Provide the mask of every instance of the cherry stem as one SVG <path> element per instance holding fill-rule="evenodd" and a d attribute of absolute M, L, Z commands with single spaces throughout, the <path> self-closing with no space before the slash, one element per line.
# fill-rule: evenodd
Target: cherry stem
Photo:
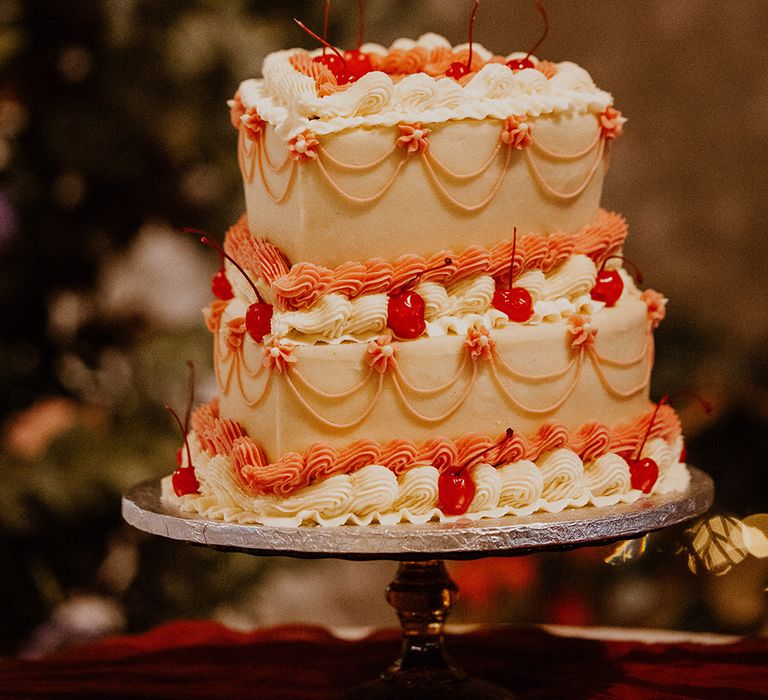
<path fill-rule="evenodd" d="M 330 0 L 326 0 L 324 15 L 323 26 L 323 40 L 327 41 L 329 21 L 330 7 Z M 326 52 L 326 47 L 324 44 L 323 49 L 323 56 Z"/>
<path fill-rule="evenodd" d="M 419 280 L 422 276 L 428 272 L 434 271 L 453 264 L 452 258 L 446 257 L 443 262 L 443 263 L 430 268 L 426 268 L 420 272 L 417 273 L 412 277 L 407 280 L 400 286 L 399 291 L 403 291 Z"/>
<path fill-rule="evenodd" d="M 195 370 L 193 362 L 188 359 L 186 363 L 189 370 L 189 398 L 185 414 L 184 427 L 184 434 L 188 433 L 192 409 L 194 403 L 195 391 Z"/>
<path fill-rule="evenodd" d="M 514 436 L 514 430 L 508 427 L 505 432 L 505 435 L 498 441 L 478 454 L 469 458 L 466 463 L 459 468 L 458 473 L 467 469 L 474 464 L 478 463 L 477 461 L 493 450 L 499 448 Z"/>
<path fill-rule="evenodd" d="M 659 410 L 662 406 L 667 404 L 670 398 L 666 395 L 660 399 L 655 408 L 642 442 L 636 452 L 634 459 L 639 459 L 643 449 L 649 437 L 656 419 Z"/>
<path fill-rule="evenodd" d="M 469 50 L 467 62 L 467 70 L 471 73 L 471 66 L 473 55 L 473 34 L 474 26 L 476 19 L 477 12 L 480 0 L 475 0 L 470 20 L 469 35 Z"/>
<path fill-rule="evenodd" d="M 511 259 L 510 266 L 509 276 L 508 289 L 512 290 L 514 264 L 516 252 L 517 234 L 517 227 L 515 226 L 513 230 L 513 246 Z"/>
<path fill-rule="evenodd" d="M 686 396 L 691 398 L 698 402 L 703 411 L 708 414 L 714 410 L 713 404 L 695 391 L 688 389 L 684 389 L 674 393 L 673 398 L 676 398 L 682 396 Z"/>
<path fill-rule="evenodd" d="M 358 53 L 363 42 L 366 14 L 366 0 L 358 0 L 358 32 L 356 49 Z"/>
<path fill-rule="evenodd" d="M 302 22 L 294 17 L 294 20 L 300 28 L 323 45 L 323 47 L 331 50 L 338 56 L 345 66 L 345 70 L 348 70 L 348 64 L 341 52 L 335 47 L 331 45 L 324 39 L 313 32 Z"/>
<path fill-rule="evenodd" d="M 526 55 L 525 59 L 528 59 L 539 47 L 543 43 L 547 36 L 549 31 L 549 22 L 547 14 L 541 0 L 536 0 L 535 3 L 536 9 L 542 17 L 544 24 L 544 29 L 542 34 L 538 40 Z"/>
<path fill-rule="evenodd" d="M 232 263 L 249 283 L 255 294 L 258 303 L 264 303 L 255 284 L 243 268 L 233 257 L 229 255 L 219 243 L 207 237 L 206 233 L 197 229 L 185 228 L 181 230 L 185 233 L 190 233 L 201 236 L 200 242 L 215 250 Z"/>
<path fill-rule="evenodd" d="M 633 272 L 633 276 L 636 284 L 642 284 L 643 280 L 643 275 L 638 265 L 623 255 L 610 255 L 603 260 L 599 270 L 599 273 L 603 271 L 607 262 L 612 259 L 621 259 L 626 264 L 628 263 Z"/>
<path fill-rule="evenodd" d="M 184 425 L 181 420 L 177 412 L 173 408 L 168 405 L 164 405 L 165 409 L 172 415 L 177 422 L 178 426 L 182 433 L 184 441 L 188 459 L 188 466 L 192 468 L 191 452 L 188 439 L 188 435 Z"/>

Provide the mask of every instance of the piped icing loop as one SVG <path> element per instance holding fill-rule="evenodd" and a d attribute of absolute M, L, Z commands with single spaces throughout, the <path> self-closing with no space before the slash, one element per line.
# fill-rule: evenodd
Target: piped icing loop
<path fill-rule="evenodd" d="M 227 328 L 225 338 L 226 345 L 229 351 L 233 353 L 238 353 L 242 347 L 246 330 L 245 316 L 239 316 L 232 319 L 227 322 Z"/>
<path fill-rule="evenodd" d="M 416 153 L 425 153 L 429 147 L 429 136 L 432 130 L 425 127 L 420 122 L 410 123 L 401 123 L 397 125 L 401 135 L 397 139 L 397 145 L 404 150 L 409 155 Z"/>
<path fill-rule="evenodd" d="M 500 137 L 503 143 L 512 148 L 519 150 L 526 148 L 532 143 L 533 135 L 533 128 L 525 116 L 512 116 L 507 117 Z"/>

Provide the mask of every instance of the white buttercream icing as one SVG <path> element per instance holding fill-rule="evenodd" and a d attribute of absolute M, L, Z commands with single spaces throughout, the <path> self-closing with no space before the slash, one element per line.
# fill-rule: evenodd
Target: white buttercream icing
<path fill-rule="evenodd" d="M 302 49 L 289 49 L 270 54 L 263 63 L 263 78 L 244 81 L 240 86 L 240 96 L 246 108 L 254 108 L 263 119 L 273 125 L 278 136 L 287 140 L 307 129 L 319 135 L 333 133 L 355 126 L 395 125 L 399 122 L 419 121 L 434 123 L 458 119 L 506 118 L 509 114 L 535 116 L 567 112 L 600 112 L 613 103 L 611 95 L 597 88 L 586 70 L 570 62 L 559 62 L 556 74 L 548 79 L 539 70 L 529 69 L 513 72 L 505 64 L 489 63 L 482 67 L 464 87 L 452 79 L 430 77 L 424 73 L 411 74 L 395 83 L 387 73 L 371 71 L 343 91 L 321 97 L 317 95 L 315 80 L 295 70 L 290 61 L 291 56 Z M 393 43 L 391 49 L 449 47 L 447 40 L 435 34 L 425 34 L 417 40 L 400 39 Z M 474 51 L 486 61 L 492 54 L 479 44 L 474 44 Z M 384 48 L 367 43 L 362 49 L 386 54 Z"/>

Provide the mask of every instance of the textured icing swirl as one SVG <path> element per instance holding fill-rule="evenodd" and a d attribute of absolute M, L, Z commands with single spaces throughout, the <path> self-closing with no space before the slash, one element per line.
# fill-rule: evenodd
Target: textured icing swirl
<path fill-rule="evenodd" d="M 587 71 L 573 63 L 566 62 L 513 72 L 504 63 L 504 57 L 495 57 L 481 45 L 474 44 L 473 71 L 460 82 L 441 77 L 451 60 L 466 53 L 466 46 L 451 47 L 447 40 L 435 34 L 425 34 L 417 40 L 399 39 L 389 49 L 373 44 L 365 44 L 361 49 L 370 54 L 375 68 L 354 83 L 342 86 L 329 85 L 330 78 L 308 68 L 312 57 L 321 53 L 292 49 L 272 53 L 265 59 L 262 70 L 263 78 L 247 80 L 240 85 L 239 94 L 243 106 L 274 126 L 277 134 L 286 141 L 308 129 L 317 135 L 333 133 L 355 126 L 393 125 L 405 121 L 437 123 L 453 119 L 505 118 L 511 114 L 532 116 L 568 112 L 602 112 L 613 103 L 611 95 L 597 88 Z"/>

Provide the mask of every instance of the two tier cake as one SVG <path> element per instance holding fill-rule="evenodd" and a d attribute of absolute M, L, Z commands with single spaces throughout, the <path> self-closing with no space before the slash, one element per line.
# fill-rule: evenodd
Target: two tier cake
<path fill-rule="evenodd" d="M 343 72 L 317 52 L 294 49 L 271 54 L 264 62 L 262 79 L 244 81 L 230 104 L 248 212 L 226 233 L 224 265 L 212 284 L 216 298 L 206 310 L 220 397 L 196 409 L 178 470 L 163 481 L 163 499 L 184 511 L 239 523 L 353 525 L 524 515 L 573 507 L 599 507 L 687 487 L 679 421 L 670 406 L 649 403 L 649 382 L 654 356 L 653 331 L 664 316 L 666 300 L 657 292 L 639 290 L 620 257 L 628 226 L 620 215 L 600 209 L 600 196 L 612 145 L 625 122 L 609 94 L 597 88 L 586 71 L 571 62 L 551 63 L 520 54 L 497 56 L 477 45 L 453 47 L 440 36 L 426 35 L 416 40 L 397 40 L 389 49 L 371 43 L 347 54 Z M 464 75 L 452 77 L 450 67 L 466 61 Z"/>

